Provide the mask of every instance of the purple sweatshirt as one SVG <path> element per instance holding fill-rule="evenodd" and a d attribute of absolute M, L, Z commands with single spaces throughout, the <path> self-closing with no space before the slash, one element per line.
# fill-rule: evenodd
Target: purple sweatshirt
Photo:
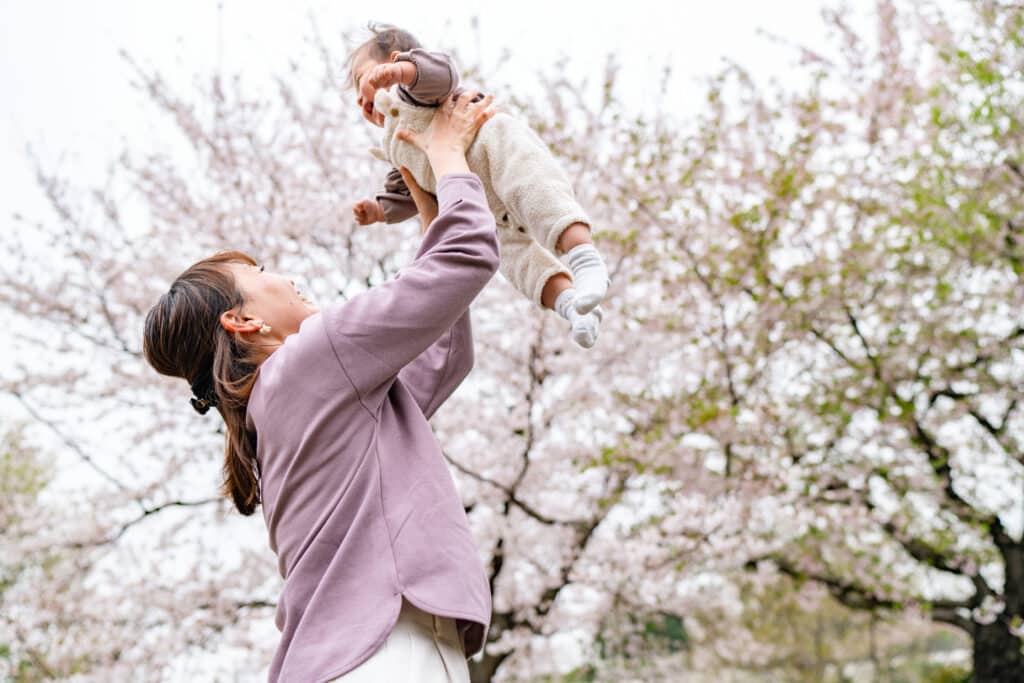
<path fill-rule="evenodd" d="M 356 668 L 382 645 L 398 618 L 402 597 L 427 612 L 456 619 L 468 658 L 481 649 L 491 617 L 491 600 L 487 576 L 460 500 L 438 444 L 427 421 L 467 375 L 474 361 L 468 306 L 498 269 L 496 223 L 488 208 L 480 180 L 471 173 L 446 174 L 438 184 L 439 214 L 430 227 L 414 260 L 392 280 L 306 319 L 263 363 L 248 404 L 248 425 L 256 432 L 264 517 L 284 582 L 275 621 L 283 635 L 269 671 L 269 681 L 295 683 L 326 681 Z"/>

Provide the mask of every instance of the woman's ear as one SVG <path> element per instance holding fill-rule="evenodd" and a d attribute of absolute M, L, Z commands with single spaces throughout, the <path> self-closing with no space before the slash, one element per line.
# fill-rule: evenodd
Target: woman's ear
<path fill-rule="evenodd" d="M 222 313 L 219 320 L 222 327 L 230 333 L 246 333 L 258 331 L 263 324 L 262 322 L 242 315 L 238 308 L 235 308 Z"/>

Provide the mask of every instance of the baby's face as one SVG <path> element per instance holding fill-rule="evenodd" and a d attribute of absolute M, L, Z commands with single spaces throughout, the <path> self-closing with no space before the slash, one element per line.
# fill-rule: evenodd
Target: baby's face
<path fill-rule="evenodd" d="M 372 69 L 382 63 L 365 54 L 360 54 L 354 61 L 352 70 L 357 104 L 361 110 L 364 118 L 371 123 L 379 127 L 383 127 L 385 117 L 380 113 L 375 111 L 373 103 L 373 93 L 363 94 L 363 80 Z"/>

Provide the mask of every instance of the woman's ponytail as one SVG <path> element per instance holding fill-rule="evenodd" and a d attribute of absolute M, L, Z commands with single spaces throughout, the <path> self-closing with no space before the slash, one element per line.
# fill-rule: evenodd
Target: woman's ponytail
<path fill-rule="evenodd" d="M 213 374 L 218 408 L 226 425 L 225 457 L 223 467 L 223 493 L 232 498 L 238 510 L 244 515 L 251 515 L 260 502 L 258 462 L 256 458 L 256 438 L 246 427 L 246 413 L 250 394 L 258 374 L 258 366 L 247 362 L 243 353 L 238 347 L 240 340 L 221 328 L 222 334 L 218 334 L 213 359 Z"/>
<path fill-rule="evenodd" d="M 241 514 L 250 516 L 261 501 L 259 465 L 256 456 L 256 435 L 246 428 L 246 414 L 250 393 L 260 371 L 244 338 L 224 329 L 219 322 L 222 313 L 245 303 L 227 263 L 256 264 L 252 258 L 242 252 L 223 252 L 193 265 L 179 276 L 146 316 L 143 348 L 146 359 L 159 373 L 186 379 L 193 389 L 192 407 L 203 415 L 212 407 L 217 408 L 227 426 L 222 492 L 232 499 Z"/>

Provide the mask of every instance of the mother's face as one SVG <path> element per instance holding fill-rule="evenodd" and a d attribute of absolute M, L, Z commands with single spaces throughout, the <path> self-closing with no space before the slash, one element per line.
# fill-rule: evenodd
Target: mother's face
<path fill-rule="evenodd" d="M 271 327 L 270 337 L 282 341 L 286 336 L 298 332 L 301 323 L 319 309 L 296 288 L 294 281 L 285 276 L 265 271 L 263 266 L 238 263 L 231 263 L 226 265 L 231 270 L 237 286 L 242 293 L 245 301 L 239 313 L 239 322 L 253 324 L 260 321 Z M 244 329 L 240 324 L 239 331 L 251 331 Z"/>

